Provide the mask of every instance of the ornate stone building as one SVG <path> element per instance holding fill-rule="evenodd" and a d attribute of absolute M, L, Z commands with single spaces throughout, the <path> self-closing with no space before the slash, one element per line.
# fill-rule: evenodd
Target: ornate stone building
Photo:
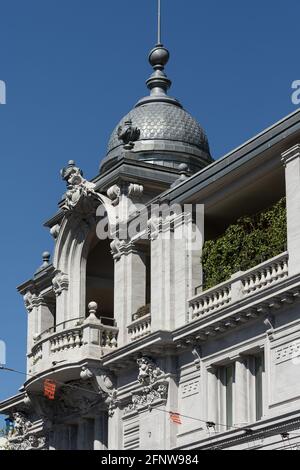
<path fill-rule="evenodd" d="M 149 59 L 154 70 L 147 82 L 150 94 L 139 101 L 113 132 L 99 172 L 91 182 L 86 181 L 81 170 L 71 160 L 61 173 L 67 189 L 58 211 L 46 224 L 54 240 L 53 259 L 45 252 L 42 265 L 29 280 L 19 287 L 28 315 L 27 378 L 20 393 L 0 404 L 0 411 L 13 420 L 9 440 L 12 447 L 18 449 L 231 449 L 294 447 L 300 427 L 300 216 L 300 111 L 292 114 L 217 161 L 213 161 L 205 133 L 200 126 L 167 91 L 171 84 L 164 71 L 170 53 L 159 44 L 150 54 Z M 224 282 L 208 289 L 203 285 L 202 242 L 215 239 L 243 215 L 257 214 L 285 197 L 287 210 L 287 249 L 245 271 L 239 270 Z M 203 205 L 200 239 L 193 242 L 181 234 L 195 230 L 196 218 L 193 207 Z M 182 211 L 167 214 L 162 211 L 155 215 L 149 210 L 153 205 L 178 206 Z M 54 401 L 45 396 L 45 380 L 56 386 Z M 180 424 L 171 419 L 169 412 L 178 413 Z M 121 236 L 128 226 L 136 228 Z M 102 236 L 106 229 L 109 239 Z"/>

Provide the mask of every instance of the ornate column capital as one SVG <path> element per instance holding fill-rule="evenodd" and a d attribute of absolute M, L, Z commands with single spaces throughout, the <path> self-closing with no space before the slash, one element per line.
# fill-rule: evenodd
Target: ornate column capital
<path fill-rule="evenodd" d="M 64 290 L 68 290 L 69 284 L 68 276 L 60 271 L 56 271 L 55 275 L 52 281 L 53 289 L 56 296 L 59 296 Z"/>
<path fill-rule="evenodd" d="M 30 313 L 34 308 L 38 306 L 38 297 L 36 294 L 29 290 L 30 291 L 27 291 L 23 298 L 24 300 L 25 307 L 28 313 Z"/>

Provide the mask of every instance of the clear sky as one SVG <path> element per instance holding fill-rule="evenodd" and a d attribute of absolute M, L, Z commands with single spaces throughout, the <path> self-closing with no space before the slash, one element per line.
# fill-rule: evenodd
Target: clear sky
<path fill-rule="evenodd" d="M 7 342 L 7 365 L 22 371 L 25 367 L 26 311 L 15 287 L 30 278 L 41 262 L 41 252 L 54 249 L 52 239 L 42 223 L 56 212 L 57 204 L 65 189 L 58 172 L 69 159 L 74 159 L 84 171 L 87 178 L 95 177 L 101 159 L 105 154 L 108 137 L 120 118 L 129 111 L 139 98 L 145 95 L 145 81 L 151 72 L 146 57 L 156 40 L 156 0 L 0 0 L 0 79 L 7 83 L 7 104 L 0 107 L 1 209 L 0 254 L 1 258 L 0 309 L 0 338 Z M 173 83 L 171 94 L 179 98 L 186 109 L 199 120 L 208 134 L 213 156 L 218 158 L 297 108 L 291 101 L 291 83 L 300 78 L 299 59 L 299 27 L 300 0 L 275 1 L 267 0 L 246 2 L 239 0 L 163 0 L 163 41 L 172 53 L 167 72 Z M 22 377 L 0 371 L 0 399 L 15 394 L 22 382 Z"/>

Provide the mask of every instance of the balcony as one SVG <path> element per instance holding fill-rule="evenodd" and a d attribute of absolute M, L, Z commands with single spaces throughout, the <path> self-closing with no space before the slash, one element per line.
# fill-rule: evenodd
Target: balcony
<path fill-rule="evenodd" d="M 148 314 L 132 322 L 128 327 L 128 331 L 131 341 L 134 341 L 144 337 L 150 334 L 151 334 L 151 315 L 149 312 Z"/>
<path fill-rule="evenodd" d="M 92 302 L 89 306 L 89 317 L 85 319 L 81 318 L 72 319 L 62 323 L 44 332 L 36 338 L 36 342 L 29 357 L 29 373 L 33 375 L 48 369 L 59 363 L 75 363 L 84 359 L 99 359 L 118 347 L 118 327 L 107 325 L 108 320 L 114 322 L 110 319 L 101 318 L 99 319 L 95 316 L 96 309 L 91 308 Z"/>
<path fill-rule="evenodd" d="M 286 252 L 245 272 L 238 273 L 229 280 L 215 287 L 197 295 L 189 300 L 189 322 L 193 321 L 215 312 L 219 311 L 232 304 L 241 300 L 249 297 L 270 287 L 275 285 L 288 277 L 288 253 Z"/>
<path fill-rule="evenodd" d="M 151 334 L 151 304 L 148 304 L 138 309 L 136 313 L 132 317 L 132 323 L 127 327 L 130 340 L 133 341 L 140 339 Z"/>

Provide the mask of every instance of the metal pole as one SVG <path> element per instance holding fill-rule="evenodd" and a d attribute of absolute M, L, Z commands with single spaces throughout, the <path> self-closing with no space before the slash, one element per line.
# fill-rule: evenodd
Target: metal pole
<path fill-rule="evenodd" d="M 161 0 L 158 0 L 158 44 L 161 44 Z"/>

